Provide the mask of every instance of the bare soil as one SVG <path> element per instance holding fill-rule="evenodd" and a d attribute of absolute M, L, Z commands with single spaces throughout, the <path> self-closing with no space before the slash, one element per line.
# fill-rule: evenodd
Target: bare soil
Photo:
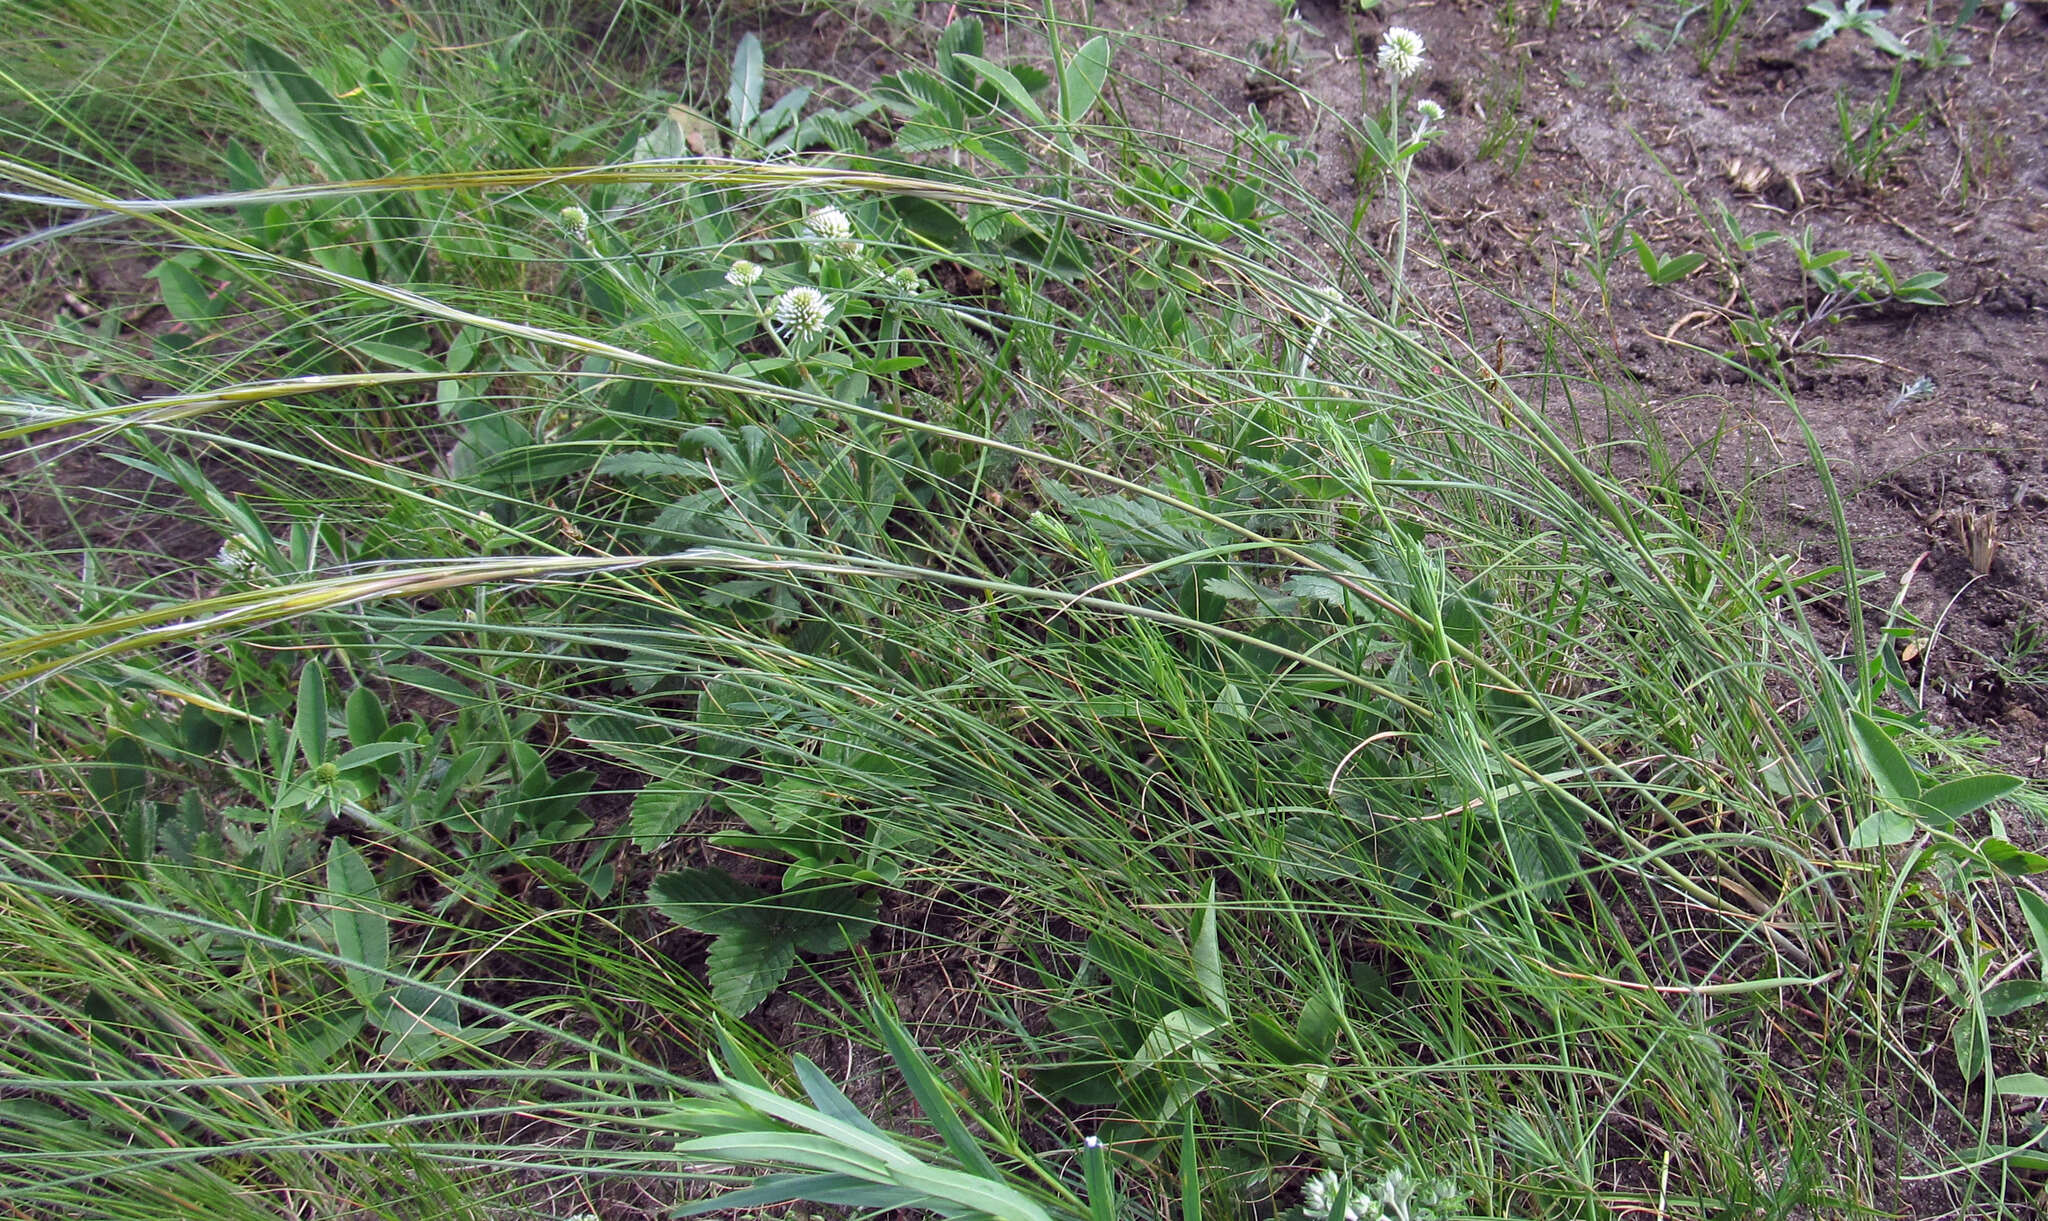
<path fill-rule="evenodd" d="M 1443 105 L 1442 135 L 1418 160 L 1413 185 L 1434 233 L 1412 255 L 1411 282 L 1444 321 L 1510 374 L 1545 367 L 1548 317 L 1612 342 L 1622 378 L 1662 432 L 1667 453 L 1739 493 L 1765 546 L 1817 568 L 1836 561 L 1835 537 L 1805 429 L 1842 494 L 1858 567 L 1884 574 L 1867 597 L 1880 610 L 1900 597 L 1901 656 L 1934 721 L 1984 743 L 1995 765 L 2039 777 L 2048 736 L 2048 643 L 2042 643 L 2048 558 L 2048 178 L 2048 4 L 1985 5 L 1958 27 L 1959 3 L 1898 4 L 1883 24 L 1918 53 L 1947 37 L 1948 66 L 1903 62 L 1854 29 L 1802 49 L 1821 22 L 1794 0 L 1757 3 L 1703 68 L 1707 8 L 1662 0 L 1417 0 L 1361 13 L 1337 0 L 1307 0 L 1297 11 L 1315 32 L 1292 65 L 1258 57 L 1280 24 L 1269 0 L 1103 0 L 1093 19 L 1154 38 L 1117 61 L 1147 85 L 1124 96 L 1204 101 L 1131 117 L 1208 148 L 1251 106 L 1315 154 L 1302 182 L 1341 215 L 1366 204 L 1360 237 L 1385 242 L 1393 205 L 1382 182 L 1362 181 L 1350 117 L 1385 108 L 1384 78 L 1360 67 L 1390 24 L 1421 32 L 1430 51 L 1405 93 Z M 1711 234 L 1724 207 L 1744 232 L 1813 233 L 1812 249 L 1880 255 L 1899 275 L 1944 272 L 1946 307 L 1888 306 L 1804 319 L 1821 300 L 1784 243 L 1724 261 Z M 1599 291 L 1597 230 L 1638 208 L 1630 224 L 1663 256 L 1698 250 L 1710 261 L 1682 283 L 1656 287 L 1624 245 Z M 1808 321 L 1787 371 L 1789 402 L 1735 363 L 1731 319 L 1774 317 L 1779 337 Z M 1912 127 L 1886 155 L 1858 164 L 1845 145 L 1839 104 L 1858 133 L 1898 71 L 1899 95 L 1879 126 Z"/>

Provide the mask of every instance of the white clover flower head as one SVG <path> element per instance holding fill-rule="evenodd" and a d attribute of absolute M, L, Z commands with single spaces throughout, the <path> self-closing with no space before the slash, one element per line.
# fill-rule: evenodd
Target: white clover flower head
<path fill-rule="evenodd" d="M 1325 1169 L 1309 1179 L 1302 1188 L 1302 1211 L 1304 1216 L 1322 1221 L 1339 1221 L 1331 1213 L 1339 1188 L 1340 1178 L 1335 1171 Z M 1354 1183 L 1348 1184 L 1347 1201 L 1341 1221 L 1363 1221 L 1366 1202 Z"/>
<path fill-rule="evenodd" d="M 1098 1135 L 1090 1134 L 1084 1138 L 1083 1144 L 1085 1149 L 1093 1149 L 1101 1147 L 1102 1143 Z"/>
<path fill-rule="evenodd" d="M 835 206 L 825 205 L 811 211 L 804 222 L 807 230 L 814 239 L 828 243 L 840 254 L 849 258 L 859 258 L 863 251 L 862 243 L 854 239 L 852 222 L 845 212 Z"/>
<path fill-rule="evenodd" d="M 558 214 L 559 221 L 563 227 L 571 236 L 580 239 L 588 235 L 590 220 L 588 213 L 580 207 L 572 205 L 561 209 Z"/>
<path fill-rule="evenodd" d="M 773 313 L 774 321 L 794 336 L 801 338 L 812 338 L 823 333 L 827 326 L 834 307 L 829 297 L 819 289 L 806 285 L 788 289 L 777 297 Z"/>
<path fill-rule="evenodd" d="M 761 266 L 749 260 L 740 259 L 733 262 L 726 273 L 724 279 L 730 285 L 737 288 L 745 288 L 750 287 L 759 281 L 764 273 Z"/>
<path fill-rule="evenodd" d="M 1422 98 L 1416 104 L 1416 108 L 1426 123 L 1433 124 L 1443 120 L 1445 112 L 1441 104 L 1430 98 Z"/>
<path fill-rule="evenodd" d="M 226 538 L 211 562 L 213 566 L 231 579 L 248 580 L 256 578 L 264 567 L 260 548 L 251 540 L 238 534 Z"/>
<path fill-rule="evenodd" d="M 915 296 L 925 288 L 924 280 L 914 270 L 906 266 L 902 266 L 893 270 L 885 277 L 885 281 L 891 289 L 905 296 Z"/>
<path fill-rule="evenodd" d="M 1414 75 L 1424 65 L 1425 43 L 1420 34 L 1406 27 L 1392 25 L 1382 34 L 1377 61 L 1381 70 L 1398 81 Z"/>

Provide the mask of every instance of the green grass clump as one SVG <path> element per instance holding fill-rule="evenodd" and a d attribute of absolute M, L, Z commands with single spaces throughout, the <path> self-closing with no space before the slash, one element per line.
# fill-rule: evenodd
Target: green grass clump
<path fill-rule="evenodd" d="M 1284 218 L 1340 233 L 1269 138 L 1177 162 L 1111 115 L 1120 47 L 1066 30 L 1042 63 L 997 64 L 971 18 L 870 91 L 770 89 L 763 48 L 744 39 L 710 97 L 647 95 L 574 132 L 520 121 L 502 73 L 360 18 L 349 52 L 294 43 L 259 9 L 227 40 L 182 10 L 164 24 L 192 68 L 161 103 L 186 174 L 218 169 L 222 182 L 171 196 L 127 147 L 65 138 L 111 97 L 20 79 L 4 111 L 29 152 L 0 164 L 19 207 L 49 211 L 18 253 L 102 242 L 138 288 L 94 313 L 5 318 L 6 439 L 45 473 L 5 552 L 0 670 L 22 711 L 0 738 L 10 817 L 0 897 L 21 949 L 8 974 L 0 1199 L 27 1215 L 602 1216 L 784 1204 L 1042 1219 L 1299 1213 L 1304 1185 L 1413 1217 L 1890 1208 L 1898 1170 L 1969 1192 L 2027 1139 L 1990 1101 L 2026 1042 L 2004 1019 L 2038 999 L 1999 920 L 2005 879 L 2048 864 L 2006 843 L 1995 813 L 2020 784 L 1936 762 L 1852 564 L 1805 571 L 1714 528 L 1661 480 L 1622 480 L 1507 379 L 1384 287 L 1378 262 L 1319 263 Z M 133 53 L 101 33 L 66 54 Z"/>

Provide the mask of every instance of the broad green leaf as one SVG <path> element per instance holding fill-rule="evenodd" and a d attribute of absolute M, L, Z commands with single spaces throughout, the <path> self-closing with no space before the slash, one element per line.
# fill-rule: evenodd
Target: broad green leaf
<path fill-rule="evenodd" d="M 337 838 L 331 842 L 326 863 L 327 881 L 326 902 L 330 909 L 338 955 L 359 967 L 343 968 L 350 991 L 365 1006 L 373 1005 L 388 989 L 388 980 L 379 973 L 389 967 L 390 930 L 388 917 L 371 906 L 382 898 L 373 873 L 359 851 L 349 841 Z"/>
<path fill-rule="evenodd" d="M 430 374 L 437 374 L 447 371 L 441 361 L 419 350 L 401 345 L 372 340 L 357 340 L 353 344 L 354 349 L 378 363 L 409 371 Z"/>
<path fill-rule="evenodd" d="M 360 686 L 351 692 L 345 703 L 345 720 L 351 743 L 362 745 L 380 741 L 389 726 L 388 718 L 375 691 L 366 686 Z"/>
<path fill-rule="evenodd" d="M 786 977 L 796 958 L 796 946 L 788 937 L 761 932 L 749 927 L 717 936 L 708 951 L 706 966 L 713 999 L 725 1012 L 737 1018 L 750 1014 Z"/>
<path fill-rule="evenodd" d="M 704 797 L 699 783 L 683 776 L 673 776 L 647 783 L 636 796 L 632 804 L 629 831 L 634 847 L 643 852 L 652 852 L 673 837 L 686 821 L 703 805 Z"/>
<path fill-rule="evenodd" d="M 917 1166 L 916 1159 L 899 1145 L 893 1137 L 870 1124 L 848 1124 L 774 1091 L 727 1078 L 721 1083 L 741 1103 L 789 1125 L 807 1130 L 831 1141 L 842 1150 L 867 1157 L 894 1172 Z"/>
<path fill-rule="evenodd" d="M 1982 1004 L 1985 1015 L 1990 1018 L 1998 1018 L 2048 1000 L 2048 983 L 2030 979 L 2005 980 L 1983 991 Z"/>
<path fill-rule="evenodd" d="M 186 267 L 174 260 L 165 260 L 148 274 L 157 281 L 166 307 L 176 321 L 203 333 L 211 328 L 216 318 L 219 307 L 200 280 Z"/>
<path fill-rule="evenodd" d="M 1216 915 L 1216 886 L 1212 878 L 1206 900 L 1198 910 L 1192 934 L 1192 952 L 1195 981 L 1203 1000 L 1216 1015 L 1227 1019 L 1230 1014 L 1228 994 L 1225 986 Z"/>
<path fill-rule="evenodd" d="M 760 40 L 751 32 L 742 37 L 734 55 L 727 98 L 729 125 L 735 133 L 745 133 L 758 116 L 765 82 L 763 54 Z"/>
<path fill-rule="evenodd" d="M 1919 800 L 1951 821 L 2008 797 L 2025 787 L 2025 782 L 2018 778 L 2001 774 L 1983 774 L 1964 777 L 1935 785 L 1919 794 Z"/>
<path fill-rule="evenodd" d="M 879 994 L 870 998 L 871 1019 L 900 1075 L 911 1090 L 927 1122 L 935 1128 L 953 1156 L 971 1172 L 993 1179 L 998 1173 L 980 1143 L 967 1127 L 947 1088 L 934 1073 L 928 1060 L 913 1042 L 887 998 Z"/>
<path fill-rule="evenodd" d="M 301 670 L 293 731 L 294 737 L 304 756 L 309 769 L 316 769 L 329 759 L 329 732 L 326 695 L 327 675 L 324 666 L 309 661 Z"/>
<path fill-rule="evenodd" d="M 1326 1060 L 1335 1047 L 1342 1025 L 1342 1015 L 1319 986 L 1305 1000 L 1297 1024 L 1295 1039 Z"/>
<path fill-rule="evenodd" d="M 723 870 L 701 867 L 671 873 L 655 879 L 648 894 L 654 907 L 669 919 L 691 930 L 721 938 L 757 928 L 763 921 L 754 908 L 767 897 L 764 891 L 738 882 Z"/>
<path fill-rule="evenodd" d="M 344 771 L 353 768 L 368 765 L 389 757 L 422 749 L 419 743 L 410 741 L 372 742 L 352 748 L 333 760 L 337 768 Z"/>
<path fill-rule="evenodd" d="M 1037 123 L 1044 124 L 1050 120 L 1013 72 L 978 56 L 962 52 L 954 54 L 955 61 L 964 63 L 992 85 L 1014 107 Z"/>
<path fill-rule="evenodd" d="M 1986 862 L 2009 876 L 2020 876 L 2048 872 L 2048 857 L 2020 849 L 2003 840 L 1988 837 L 1977 845 L 1977 853 Z"/>
<path fill-rule="evenodd" d="M 1062 120 L 1069 125 L 1077 124 L 1085 118 L 1099 99 L 1108 74 L 1111 52 L 1107 36 L 1098 35 L 1079 48 L 1063 67 L 1059 103 Z"/>
<path fill-rule="evenodd" d="M 2017 1097 L 2048 1098 L 2048 1076 L 2034 1073 L 2017 1073 L 1999 1076 L 1995 1082 L 1995 1091 L 2002 1096 Z"/>
<path fill-rule="evenodd" d="M 795 1165 L 819 1171 L 848 1174 L 870 1181 L 887 1181 L 887 1167 L 867 1158 L 860 1157 L 832 1140 L 808 1133 L 766 1129 L 756 1132 L 718 1133 L 677 1143 L 676 1153 L 740 1165 Z"/>
<path fill-rule="evenodd" d="M 2031 932 L 2038 961 L 2044 972 L 2048 972 L 2048 902 L 2032 890 L 2022 886 L 2016 886 L 2013 892 Z"/>
<path fill-rule="evenodd" d="M 1866 817 L 1853 831 L 1847 844 L 1851 850 L 1859 850 L 1894 846 L 1910 841 L 1917 832 L 1917 824 L 1909 817 L 1894 810 L 1880 810 Z"/>
<path fill-rule="evenodd" d="M 1852 709 L 1849 714 L 1852 740 L 1857 758 L 1879 793 L 1897 803 L 1904 804 L 1921 797 L 1920 784 L 1908 760 L 1880 725 L 1862 711 Z"/>
<path fill-rule="evenodd" d="M 1221 1024 L 1212 1016 L 1196 1009 L 1181 1009 L 1164 1015 L 1146 1036 L 1132 1062 L 1132 1068 L 1139 1070 L 1152 1068 L 1169 1057 L 1177 1055 L 1198 1043 L 1219 1028 Z"/>
<path fill-rule="evenodd" d="M 245 43 L 245 64 L 253 92 L 262 108 L 297 139 L 302 149 L 330 178 L 347 179 L 370 177 L 379 160 L 376 148 L 333 96 L 290 57 L 253 37 Z"/>
<path fill-rule="evenodd" d="M 864 897 L 856 887 L 840 885 L 778 895 L 777 905 L 796 916 L 790 933 L 799 948 L 812 953 L 834 953 L 865 939 L 873 929 L 879 910 L 879 899 Z"/>
<path fill-rule="evenodd" d="M 798 1054 L 791 1057 L 791 1066 L 799 1083 L 815 1108 L 825 1116 L 866 1131 L 875 1137 L 888 1139 L 887 1134 L 869 1120 L 851 1101 L 808 1057 Z"/>

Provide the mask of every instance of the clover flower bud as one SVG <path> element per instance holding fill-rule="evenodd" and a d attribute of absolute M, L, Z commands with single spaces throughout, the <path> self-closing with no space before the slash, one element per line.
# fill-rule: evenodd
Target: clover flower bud
<path fill-rule="evenodd" d="M 1445 113 L 1443 107 L 1433 99 L 1423 98 L 1416 103 L 1416 107 L 1426 124 L 1433 124 L 1441 121 Z"/>
<path fill-rule="evenodd" d="M 580 240 L 588 236 L 590 220 L 588 213 L 580 207 L 572 205 L 562 208 L 558 214 L 560 225 L 574 238 Z"/>
<path fill-rule="evenodd" d="M 726 273 L 724 279 L 730 285 L 737 288 L 745 288 L 750 287 L 759 281 L 763 274 L 763 270 L 758 264 L 746 259 L 740 259 L 733 262 Z"/>
<path fill-rule="evenodd" d="M 920 293 L 925 286 L 924 281 L 914 270 L 906 266 L 896 268 L 885 277 L 885 281 L 891 289 L 904 296 L 914 296 Z"/>

